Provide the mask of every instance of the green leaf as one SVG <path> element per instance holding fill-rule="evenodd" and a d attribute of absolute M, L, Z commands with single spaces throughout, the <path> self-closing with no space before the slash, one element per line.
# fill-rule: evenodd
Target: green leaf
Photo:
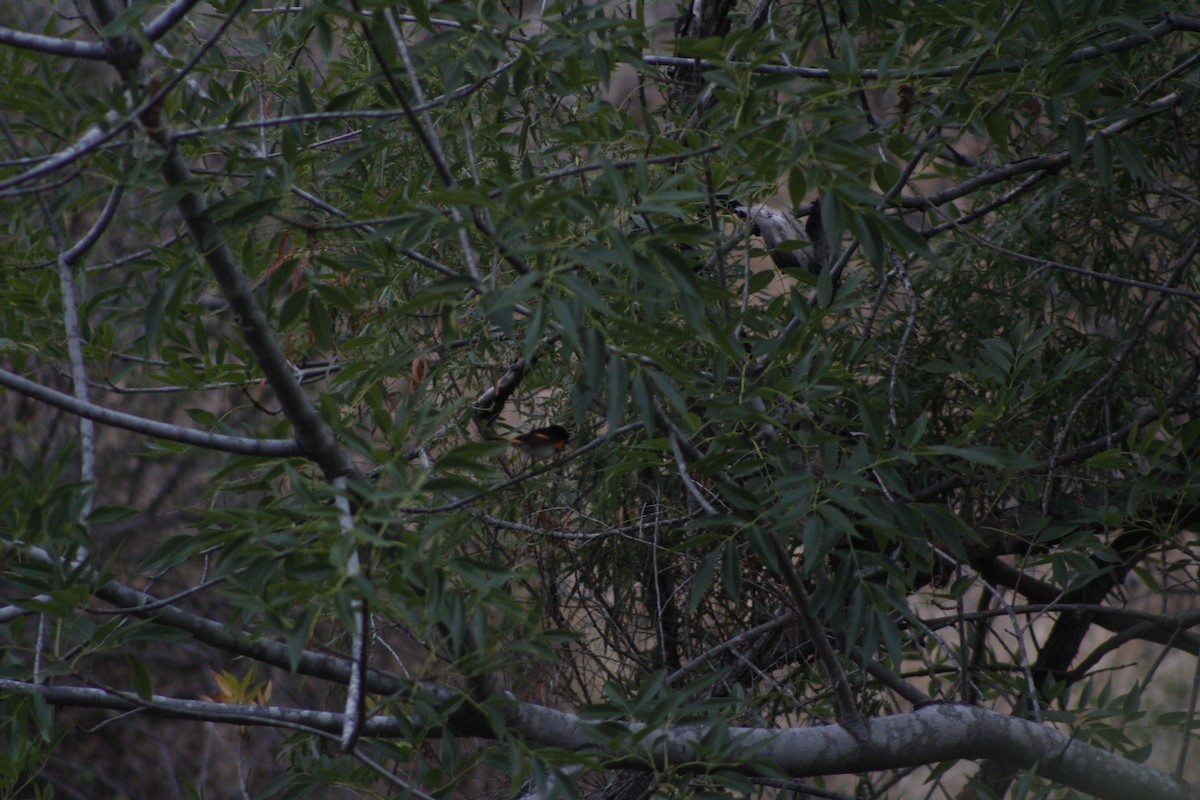
<path fill-rule="evenodd" d="M 755 525 L 746 528 L 745 532 L 747 540 L 755 554 L 767 568 L 774 573 L 779 574 L 780 567 L 773 543 L 774 533 L 759 526 Z"/>
<path fill-rule="evenodd" d="M 688 606 L 689 613 L 694 613 L 697 609 L 705 594 L 711 586 L 721 552 L 717 550 L 709 552 L 701 562 L 693 577 Z"/>
<path fill-rule="evenodd" d="M 188 535 L 171 536 L 160 544 L 139 566 L 139 570 L 151 573 L 159 573 L 178 565 L 198 552 L 197 547 L 201 542 L 196 536 Z"/>
<path fill-rule="evenodd" d="M 919 445 L 924 437 L 929 418 L 927 413 L 922 412 L 910 426 L 906 430 L 903 436 L 903 442 L 907 448 L 915 448 Z"/>
<path fill-rule="evenodd" d="M 34 694 L 31 699 L 32 717 L 41 740 L 46 743 L 52 742 L 54 737 L 54 711 L 44 696 L 40 694 Z"/>
<path fill-rule="evenodd" d="M 141 700 L 150 701 L 153 695 L 151 675 L 141 660 L 127 653 L 127 663 L 131 672 L 131 680 L 135 691 Z"/>
<path fill-rule="evenodd" d="M 625 418 L 625 412 L 629 387 L 629 373 L 624 361 L 617 353 L 611 353 L 608 359 L 606 397 L 606 426 L 608 430 L 612 431 L 620 427 Z"/>
<path fill-rule="evenodd" d="M 1153 175 L 1148 165 L 1142 149 L 1138 142 L 1132 138 L 1122 135 L 1117 135 L 1110 138 L 1113 150 L 1123 167 L 1135 177 L 1141 180 L 1148 181 L 1153 180 Z"/>
<path fill-rule="evenodd" d="M 656 430 L 656 420 L 654 406 L 654 394 L 651 382 L 644 372 L 640 371 L 632 376 L 631 386 L 634 404 L 637 409 L 645 431 L 649 433 Z"/>
<path fill-rule="evenodd" d="M 1065 126 L 1067 138 L 1068 150 L 1073 168 L 1078 169 L 1082 163 L 1087 145 L 1087 134 L 1085 121 L 1077 115 L 1070 115 L 1067 120 Z"/>
<path fill-rule="evenodd" d="M 587 419 L 591 403 L 607 380 L 606 367 L 608 360 L 605 337 L 598 328 L 590 327 L 584 331 L 584 341 L 581 376 L 577 378 L 572 387 L 572 405 L 575 419 Z"/>
<path fill-rule="evenodd" d="M 537 303 L 532 306 L 531 312 L 527 320 L 526 327 L 523 339 L 522 358 L 526 364 L 532 364 L 541 343 L 542 337 L 545 331 L 547 322 L 546 303 Z"/>
<path fill-rule="evenodd" d="M 104 38 L 117 37 L 133 32 L 140 32 L 140 26 L 141 16 L 145 10 L 141 4 L 135 3 L 125 7 L 118 7 L 117 14 L 100 30 L 100 36 Z"/>
<path fill-rule="evenodd" d="M 951 456 L 968 462 L 1001 469 L 1025 469 L 1035 466 L 1038 462 L 1023 455 L 1000 447 L 987 446 L 962 447 L 943 445 L 935 445 L 924 448 L 924 452 Z"/>
<path fill-rule="evenodd" d="M 862 213 L 854 216 L 853 221 L 858 241 L 861 246 L 866 257 L 872 265 L 881 266 L 885 264 L 887 260 L 883 235 L 876 220 L 869 213 Z"/>
<path fill-rule="evenodd" d="M 1093 136 L 1092 145 L 1093 161 L 1101 184 L 1108 187 L 1112 182 L 1113 171 L 1112 154 L 1108 136 L 1099 131 Z"/>
<path fill-rule="evenodd" d="M 316 609 L 310 607 L 301 609 L 298 616 L 293 622 L 286 640 L 289 668 L 294 671 L 298 668 L 299 663 L 307 644 L 316 616 Z"/>
<path fill-rule="evenodd" d="M 739 549 L 734 539 L 726 540 L 723 550 L 722 565 L 722 587 L 731 601 L 739 604 L 742 594 L 742 573 L 740 567 L 741 563 Z"/>

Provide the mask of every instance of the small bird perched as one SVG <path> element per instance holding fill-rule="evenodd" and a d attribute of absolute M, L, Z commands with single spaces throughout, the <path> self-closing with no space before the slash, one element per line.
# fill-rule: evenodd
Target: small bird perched
<path fill-rule="evenodd" d="M 570 439 L 569 432 L 563 426 L 555 424 L 545 427 L 535 429 L 507 440 L 517 449 L 525 453 L 535 460 L 550 458 L 558 455 L 564 450 Z"/>

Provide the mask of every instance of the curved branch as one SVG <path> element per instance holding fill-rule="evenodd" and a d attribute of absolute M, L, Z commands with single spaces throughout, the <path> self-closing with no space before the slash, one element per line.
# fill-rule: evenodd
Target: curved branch
<path fill-rule="evenodd" d="M 1134 34 L 1100 45 L 1084 47 L 1068 55 L 1063 63 L 1074 64 L 1126 51 L 1155 41 L 1177 31 L 1200 32 L 1200 19 L 1170 12 L 1144 34 Z M 903 70 L 864 69 L 850 75 L 858 81 L 907 80 L 951 77 L 963 70 L 965 64 L 933 69 Z M 794 76 L 800 78 L 832 81 L 848 74 L 843 70 L 768 64 L 753 65 L 749 63 L 729 61 L 724 65 L 736 65 L 757 74 Z M 716 68 L 719 64 L 708 59 L 668 56 L 643 53 L 640 60 L 647 65 L 707 69 Z M 1023 61 L 991 66 L 977 70 L 974 74 L 985 75 L 1021 72 L 1030 69 L 1030 63 Z"/>
<path fill-rule="evenodd" d="M 132 116 L 122 117 L 114 112 L 109 112 L 105 118 L 105 127 L 94 125 L 88 128 L 74 143 L 46 158 L 30 169 L 0 181 L 0 191 L 25 183 L 69 164 L 100 147 L 121 133 L 128 125 L 132 124 Z"/>
<path fill-rule="evenodd" d="M 1121 800 L 1133 797 L 1161 800 L 1198 800 L 1200 791 L 1170 776 L 1109 753 L 1041 725 L 984 709 L 963 705 L 935 704 L 911 712 L 872 719 L 869 737 L 860 744 L 840 724 L 785 729 L 729 728 L 729 734 L 735 743 L 725 755 L 731 760 L 745 759 L 768 763 L 793 778 L 920 766 L 952 759 L 973 759 L 995 756 L 1024 767 L 1037 765 L 1040 776 L 1100 797 Z M 695 744 L 709 733 L 704 725 L 661 729 L 647 735 L 625 752 L 607 751 L 619 766 L 643 770 L 650 764 L 712 768 L 711 753 L 701 754 Z M 515 705 L 507 719 L 529 739 L 540 744 L 574 750 L 595 747 L 590 726 L 571 714 L 528 704 Z M 644 726 L 628 724 L 631 736 L 644 736 Z M 733 770 L 753 771 L 754 763 L 729 764 Z"/>
<path fill-rule="evenodd" d="M 1200 791 L 1171 776 L 1107 752 L 1049 728 L 992 711 L 963 705 L 935 705 L 873 720 L 869 737 L 859 743 L 839 725 L 776 729 L 728 728 L 731 743 L 723 754 L 723 768 L 757 776 L 764 762 L 792 778 L 922 766 L 942 761 L 998 756 L 1021 767 L 1035 767 L 1043 777 L 1105 799 L 1198 800 Z M 714 769 L 714 753 L 696 745 L 710 734 L 706 726 L 667 727 L 649 731 L 642 724 L 606 720 L 604 733 L 575 715 L 538 705 L 512 702 L 505 718 L 525 739 L 540 745 L 575 751 L 603 752 L 610 766 L 642 771 L 668 766 L 687 772 Z M 88 707 L 141 712 L 157 716 L 225 722 L 238 725 L 302 727 L 336 734 L 344 723 L 342 714 L 320 710 L 185 700 L 156 695 L 144 700 L 133 693 L 82 687 L 50 686 L 0 679 L 0 692 L 41 697 L 51 705 Z M 413 720 L 397 719 L 394 712 L 365 719 L 363 735 L 404 739 L 413 729 Z M 597 740 L 613 742 L 612 728 L 625 728 L 615 744 L 597 746 Z"/>
<path fill-rule="evenodd" d="M 0 45 L 8 45 L 19 48 L 53 55 L 94 60 L 107 60 L 110 54 L 107 48 L 101 43 L 58 38 L 16 30 L 0 25 Z"/>
<path fill-rule="evenodd" d="M 112 410 L 37 384 L 6 370 L 0 369 L 0 385 L 24 395 L 92 421 L 161 439 L 223 452 L 262 457 L 291 457 L 304 456 L 305 452 L 296 441 L 289 439 L 254 439 L 204 432 Z"/>
<path fill-rule="evenodd" d="M 73 245 L 62 254 L 62 258 L 68 265 L 72 265 L 84 255 L 99 239 L 108 228 L 115 216 L 124 194 L 124 186 L 116 183 L 112 188 L 98 217 L 89 230 Z"/>
<path fill-rule="evenodd" d="M 926 210 L 940 206 L 969 194 L 980 188 L 1031 172 L 1059 169 L 1071 162 L 1068 149 L 1047 155 L 1035 157 L 1005 164 L 977 175 L 953 186 L 927 195 L 904 195 L 896 203 L 905 209 Z M 1091 149 L 1097 135 L 1111 135 L 1126 131 L 1152 116 L 1175 107 L 1181 102 L 1181 94 L 1174 92 L 1141 106 L 1139 113 L 1114 122 L 1086 139 L 1084 149 Z"/>
<path fill-rule="evenodd" d="M 1158 624 L 1132 618 L 1119 609 L 1095 612 L 1091 620 L 1099 626 L 1114 633 L 1134 632 L 1137 638 L 1168 646 L 1195 655 L 1200 655 L 1200 636 L 1180 631 L 1181 623 L 1179 619 L 1168 617 Z M 1014 591 L 1032 602 L 1049 607 L 1057 605 L 1061 601 L 1063 594 L 1061 589 L 1027 574 L 997 558 L 990 558 L 975 566 L 987 581 Z M 1075 604 L 1067 604 L 1066 608 L 1075 608 Z"/>

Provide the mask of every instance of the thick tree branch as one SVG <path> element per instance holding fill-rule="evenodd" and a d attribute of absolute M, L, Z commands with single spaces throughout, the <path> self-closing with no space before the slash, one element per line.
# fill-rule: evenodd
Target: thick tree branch
<path fill-rule="evenodd" d="M 296 438 L 306 455 L 319 465 L 328 479 L 343 476 L 361 478 L 362 474 L 338 441 L 328 423 L 323 419 L 307 396 L 277 341 L 266 317 L 253 294 L 253 288 L 225 241 L 219 227 L 208 213 L 207 205 L 197 192 L 188 190 L 180 196 L 177 205 L 201 253 L 237 317 L 244 336 L 267 380 L 296 431 Z M 191 173 L 178 147 L 159 121 L 148 126 L 148 133 L 166 150 L 161 170 L 167 183 L 177 188 L 192 185 Z"/>
<path fill-rule="evenodd" d="M 0 44 L 52 55 L 93 60 L 108 60 L 109 52 L 103 43 L 65 39 L 20 31 L 0 25 Z"/>
<path fill-rule="evenodd" d="M 601 728 L 572 714 L 533 704 L 512 703 L 504 716 L 530 742 L 563 750 L 598 752 L 610 765 L 632 770 L 677 769 L 686 772 L 722 768 L 756 775 L 765 763 L 793 778 L 922 766 L 942 761 L 996 756 L 1025 767 L 1036 766 L 1042 776 L 1106 800 L 1198 800 L 1200 791 L 1172 777 L 1097 748 L 1049 728 L 984 709 L 959 705 L 936 705 L 875 720 L 868 739 L 857 741 L 839 725 L 776 729 L 728 728 L 732 742 L 723 754 L 725 763 L 715 763 L 714 754 L 695 745 L 709 734 L 705 726 L 669 727 L 648 731 L 644 725 L 608 720 Z M 0 691 L 40 696 L 50 704 L 142 712 L 156 716 L 213 721 L 250 726 L 301 727 L 336 734 L 345 724 L 341 713 L 269 706 L 226 704 L 153 696 L 145 700 L 132 693 L 81 687 L 47 686 L 0 679 Z M 397 719 L 394 714 L 373 716 L 364 721 L 363 735 L 385 738 L 406 738 L 414 721 Z M 626 735 L 616 739 L 612 730 L 624 727 Z"/>

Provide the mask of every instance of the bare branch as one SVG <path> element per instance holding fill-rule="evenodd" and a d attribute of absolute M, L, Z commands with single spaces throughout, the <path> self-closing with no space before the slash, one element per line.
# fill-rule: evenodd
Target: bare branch
<path fill-rule="evenodd" d="M 1172 776 L 1104 751 L 1058 731 L 992 711 L 962 705 L 940 704 L 877 719 L 867 740 L 857 741 L 838 725 L 774 729 L 729 727 L 730 744 L 725 764 L 713 764 L 711 752 L 702 755 L 697 743 L 708 735 L 705 726 L 671 727 L 650 731 L 638 723 L 624 723 L 631 744 L 597 747 L 591 724 L 569 713 L 538 705 L 513 702 L 506 712 L 507 721 L 532 742 L 565 750 L 600 752 L 612 766 L 643 771 L 664 764 L 687 771 L 722 768 L 757 776 L 764 762 L 793 778 L 923 765 L 943 761 L 997 756 L 1025 767 L 1037 766 L 1040 775 L 1106 800 L 1196 800 L 1200 793 Z M 134 693 L 82 687 L 37 685 L 8 679 L 0 680 L 0 691 L 39 696 L 52 705 L 135 711 L 163 717 L 206 720 L 244 726 L 301 727 L 334 735 L 343 725 L 342 715 L 321 710 L 186 700 L 157 695 L 144 700 Z M 397 719 L 394 713 L 365 719 L 363 735 L 403 739 L 415 721 Z"/>
<path fill-rule="evenodd" d="M 111 410 L 40 385 L 0 368 L 0 385 L 32 398 L 93 421 L 161 439 L 223 452 L 265 457 L 295 457 L 305 455 L 305 451 L 295 440 L 260 439 L 244 438 L 204 432 Z"/>
<path fill-rule="evenodd" d="M 0 45 L 6 45 L 53 55 L 94 60 L 107 60 L 110 55 L 108 48 L 103 43 L 64 39 L 20 31 L 0 25 Z"/>
<path fill-rule="evenodd" d="M 133 121 L 132 116 L 123 117 L 111 111 L 106 117 L 108 127 L 90 126 L 73 144 L 59 151 L 28 170 L 0 181 L 0 192 L 34 179 L 63 167 L 92 152 L 118 135 Z"/>
<path fill-rule="evenodd" d="M 350 602 L 350 613 L 353 618 L 350 631 L 352 668 L 347 686 L 344 719 L 339 739 L 342 752 L 352 752 L 361 733 L 365 712 L 364 686 L 368 664 L 369 644 L 368 631 L 370 619 L 368 601 L 355 595 Z M 350 499 L 347 494 L 346 476 L 338 476 L 332 481 L 337 492 L 335 503 L 338 513 L 338 523 L 343 537 L 352 537 L 354 525 Z M 344 570 L 346 578 L 352 582 L 362 576 L 361 562 L 357 546 L 347 556 Z"/>

